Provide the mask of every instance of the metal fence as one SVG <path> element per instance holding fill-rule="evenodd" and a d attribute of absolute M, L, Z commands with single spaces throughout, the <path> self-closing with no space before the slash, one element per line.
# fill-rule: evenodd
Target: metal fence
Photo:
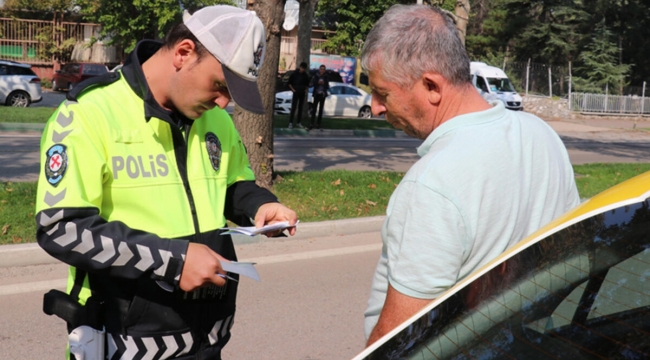
<path fill-rule="evenodd" d="M 604 94 L 584 93 L 577 93 L 572 91 L 570 64 L 566 66 L 558 66 L 527 62 L 504 62 L 502 67 L 519 93 L 529 96 L 558 97 L 569 99 L 569 110 L 584 113 L 620 115 L 628 116 L 633 115 L 647 116 L 650 112 L 650 98 L 646 97 L 646 82 L 641 86 L 627 86 L 615 90 L 623 95 L 611 95 L 608 88 L 603 89 Z"/>
<path fill-rule="evenodd" d="M 580 93 L 571 93 L 569 104 L 569 110 L 585 113 L 620 115 L 650 115 L 650 99 L 644 96 L 630 95 L 621 96 L 617 95 Z"/>
<path fill-rule="evenodd" d="M 569 80 L 570 76 L 568 67 L 545 64 L 526 62 L 504 62 L 503 70 L 504 70 L 517 90 L 519 92 L 526 95 L 554 97 L 552 96 L 563 97 L 568 96 L 569 88 Z"/>
<path fill-rule="evenodd" d="M 66 62 L 71 60 L 86 61 L 93 59 L 109 59 L 105 62 L 114 62 L 119 60 L 113 47 L 105 47 L 101 41 L 96 42 L 92 47 L 87 46 L 93 38 L 99 38 L 100 24 L 84 23 L 5 18 L 0 18 L 0 59 L 17 61 L 32 64 L 50 64 L 54 61 L 53 50 L 59 48 L 57 60 L 62 62 Z M 71 38 L 73 43 L 70 49 L 61 49 L 63 42 L 70 42 Z M 87 58 L 74 58 L 77 53 L 82 53 Z M 86 46 L 92 54 L 87 51 L 77 50 Z"/>

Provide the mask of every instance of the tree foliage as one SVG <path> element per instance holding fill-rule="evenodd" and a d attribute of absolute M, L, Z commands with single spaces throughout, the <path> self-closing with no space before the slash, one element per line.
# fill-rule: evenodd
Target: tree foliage
<path fill-rule="evenodd" d="M 481 60 L 506 58 L 517 61 L 531 61 L 545 64 L 567 66 L 570 61 L 574 69 L 579 68 L 585 71 L 594 65 L 584 66 L 593 55 L 594 39 L 598 24 L 602 23 L 609 30 L 608 43 L 613 50 L 607 64 L 615 65 L 636 64 L 633 68 L 625 73 L 630 83 L 638 86 L 650 76 L 650 58 L 644 52 L 650 45 L 650 29 L 647 25 L 647 16 L 650 12 L 650 4 L 645 0 L 471 0 L 472 9 L 468 31 L 467 48 L 472 59 Z M 601 83 L 594 78 L 581 73 L 579 78 L 585 81 L 597 81 L 588 86 L 600 87 Z M 622 73 L 616 72 L 613 76 L 618 78 Z"/>
<path fill-rule="evenodd" d="M 322 28 L 336 32 L 328 38 L 322 49 L 329 53 L 347 56 L 358 56 L 367 35 L 379 18 L 394 4 L 411 4 L 415 1 L 397 0 L 382 0 L 378 1 L 364 0 L 320 0 L 317 7 L 316 16 Z M 453 13 L 457 0 L 434 0 L 424 2 L 433 5 L 438 6 Z"/>
<path fill-rule="evenodd" d="M 101 37 L 105 37 L 109 45 L 116 45 L 126 51 L 132 50 L 138 41 L 144 39 L 161 39 L 172 26 L 182 20 L 181 6 L 191 12 L 204 6 L 218 4 L 232 4 L 226 0 L 206 0 L 202 1 L 190 0 L 76 0 L 77 4 L 81 7 L 81 11 L 87 21 L 98 23 L 102 25 Z"/>
<path fill-rule="evenodd" d="M 630 64 L 618 64 L 618 46 L 611 40 L 613 35 L 611 31 L 602 22 L 597 25 L 594 35 L 584 51 L 580 54 L 581 66 L 576 68 L 577 75 L 574 79 L 577 91 L 597 93 L 601 93 L 608 89 L 612 93 L 618 92 L 631 68 Z"/>

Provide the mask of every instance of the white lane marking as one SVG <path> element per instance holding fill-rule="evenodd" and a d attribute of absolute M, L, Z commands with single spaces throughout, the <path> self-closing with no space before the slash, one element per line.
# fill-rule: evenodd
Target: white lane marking
<path fill-rule="evenodd" d="M 341 248 L 322 250 L 311 251 L 289 254 L 240 259 L 243 262 L 253 262 L 259 265 L 281 263 L 294 261 L 305 260 L 367 252 L 381 250 L 381 244 L 371 244 L 369 245 L 364 245 Z M 47 291 L 54 288 L 64 290 L 67 284 L 67 278 L 44 281 L 32 282 L 0 286 L 0 296 L 11 295 L 32 292 Z"/>

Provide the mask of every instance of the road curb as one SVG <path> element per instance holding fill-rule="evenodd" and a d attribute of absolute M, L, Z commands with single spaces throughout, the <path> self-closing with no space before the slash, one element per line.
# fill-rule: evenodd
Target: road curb
<path fill-rule="evenodd" d="M 321 237 L 343 235 L 351 235 L 370 232 L 380 231 L 384 220 L 385 216 L 370 217 L 307 223 L 301 223 L 298 225 L 297 234 L 289 239 L 294 240 L 306 240 Z M 0 245 L 0 268 L 50 264 L 60 262 L 48 254 L 36 243 L 30 243 L 28 244 Z M 251 244 L 263 241 L 276 241 L 288 239 L 284 237 L 274 238 L 267 238 L 263 236 L 247 237 L 248 236 L 234 235 L 233 242 L 237 245 Z"/>

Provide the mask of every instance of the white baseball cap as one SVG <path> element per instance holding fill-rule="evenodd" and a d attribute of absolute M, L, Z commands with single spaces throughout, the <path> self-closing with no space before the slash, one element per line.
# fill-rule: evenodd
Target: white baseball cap
<path fill-rule="evenodd" d="M 235 7 L 223 5 L 216 5 L 202 8 L 190 15 L 186 10 L 183 15 L 183 21 L 186 26 L 206 49 L 221 63 L 225 76 L 226 84 L 233 99 L 238 105 L 247 110 L 256 113 L 262 114 L 266 112 L 256 83 L 265 52 L 265 30 L 261 21 L 254 12 Z"/>

